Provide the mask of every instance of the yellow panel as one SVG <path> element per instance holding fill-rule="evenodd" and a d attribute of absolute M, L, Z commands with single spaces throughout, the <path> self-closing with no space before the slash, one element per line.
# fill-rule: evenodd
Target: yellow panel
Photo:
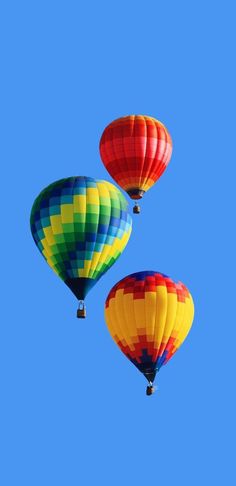
<path fill-rule="evenodd" d="M 193 300 L 191 295 L 188 295 L 190 296 L 186 298 L 185 307 L 185 311 L 181 328 L 179 332 L 178 338 L 180 342 L 180 344 L 184 341 L 192 325 L 192 323 L 194 315 L 194 305 Z"/>
<path fill-rule="evenodd" d="M 138 335 L 145 335 L 146 333 L 146 320 L 145 307 L 145 303 L 144 299 L 134 299 L 133 304 L 134 305 L 135 321 Z"/>
<path fill-rule="evenodd" d="M 118 249 L 119 245 L 117 242 L 117 241 L 116 237 L 113 241 L 113 244 L 111 245 L 108 244 L 104 245 L 103 249 L 101 253 L 101 262 L 108 263 L 109 263 L 110 259 L 114 256 Z"/>
<path fill-rule="evenodd" d="M 74 195 L 73 198 L 73 203 L 74 213 L 78 213 L 82 215 L 80 216 L 84 216 L 84 220 L 85 222 L 86 214 L 86 195 Z"/>
<path fill-rule="evenodd" d="M 100 203 L 99 200 L 99 193 L 97 188 L 87 188 L 86 193 L 87 200 L 87 204 L 91 204 L 98 205 L 98 210 L 99 208 Z"/>
<path fill-rule="evenodd" d="M 74 208 L 73 204 L 62 204 L 61 207 L 61 222 L 64 223 L 73 223 L 74 221 Z"/>
<path fill-rule="evenodd" d="M 111 190 L 113 192 L 117 192 L 117 190 L 116 186 L 114 186 L 111 182 L 107 181 L 106 184 L 107 187 L 109 191 Z M 104 182 L 103 183 L 104 185 Z"/>
<path fill-rule="evenodd" d="M 81 277 L 79 278 L 83 277 L 87 277 L 86 271 L 83 269 L 79 268 L 78 271 L 78 277 Z"/>
<path fill-rule="evenodd" d="M 49 246 L 48 245 L 46 241 L 45 240 L 44 246 L 43 244 L 44 248 L 42 251 L 43 256 L 44 255 L 47 260 L 52 256 L 52 253 Z"/>
<path fill-rule="evenodd" d="M 144 304 L 145 306 L 145 313 L 146 327 L 147 339 L 149 342 L 153 342 L 154 340 L 155 324 L 155 313 L 154 309 L 156 309 L 156 292 L 145 292 Z"/>
<path fill-rule="evenodd" d="M 104 244 L 102 251 L 100 254 L 100 258 L 97 264 L 97 268 L 95 269 L 99 271 L 101 266 L 109 259 L 109 254 L 112 254 L 111 250 L 111 246 L 106 244 Z"/>
<path fill-rule="evenodd" d="M 96 255 L 91 264 L 90 277 L 91 279 L 93 276 L 95 271 L 99 271 L 101 267 L 105 261 L 110 249 L 110 245 L 108 245 L 104 244 L 102 250 L 99 254 L 99 259 L 96 253 Z M 110 197 L 108 186 L 107 188 L 108 183 L 104 184 L 103 182 L 98 182 L 97 185 L 98 194 L 99 198 L 99 206 L 101 197 L 106 197 L 109 201 Z M 107 207 L 109 208 L 109 203 Z M 111 212 L 111 207 L 110 209 L 110 214 Z"/>
<path fill-rule="evenodd" d="M 177 297 L 176 293 L 167 293 L 167 313 L 165 327 L 162 339 L 162 344 L 167 343 L 171 335 L 171 333 L 173 329 L 176 317 L 177 307 Z"/>
<path fill-rule="evenodd" d="M 51 227 L 47 227 L 43 229 L 48 245 L 52 245 L 56 244 L 55 238 L 54 237 L 53 232 Z M 41 240 L 41 244 L 42 242 L 44 240 Z"/>
<path fill-rule="evenodd" d="M 62 234 L 63 232 L 63 230 L 61 222 L 61 215 L 52 215 L 51 217 L 50 215 L 50 219 L 52 230 L 54 235 L 58 234 Z"/>
<path fill-rule="evenodd" d="M 89 260 L 84 260 L 84 267 L 83 269 L 79 269 L 79 276 L 82 277 L 88 277 L 88 274 L 90 266 L 91 261 Z"/>
<path fill-rule="evenodd" d="M 129 293 L 127 294 L 123 294 L 123 305 L 125 316 L 125 324 L 127 328 L 128 333 L 130 337 L 130 342 L 138 342 L 137 331 L 135 319 L 134 303 L 133 294 Z"/>
<path fill-rule="evenodd" d="M 97 211 L 95 212 L 93 208 L 94 222 L 93 224 L 97 226 L 94 227 L 94 231 L 96 234 L 99 222 L 99 211 L 100 203 L 99 196 L 99 192 L 97 188 L 87 188 L 86 193 L 86 206 L 92 205 L 96 205 L 97 207 Z M 90 278 L 92 274 L 91 270 L 93 258 L 92 254 L 92 259 L 88 261 L 88 262 L 86 266 L 86 276 Z"/>
<path fill-rule="evenodd" d="M 120 335 L 125 343 L 131 348 L 133 348 L 130 338 L 129 333 L 129 331 L 126 324 L 126 317 L 124 309 L 123 300 L 123 289 L 119 289 L 116 293 L 115 299 L 114 301 L 114 305 L 116 316 L 116 323 L 118 326 L 117 330 L 119 335 Z"/>
<path fill-rule="evenodd" d="M 54 263 L 52 261 L 50 257 L 48 257 L 47 260 L 48 265 L 57 273 L 57 272 L 54 267 Z"/>
<path fill-rule="evenodd" d="M 123 335 L 120 329 L 118 317 L 116 311 L 115 299 L 111 299 L 109 305 L 110 306 L 106 309 L 107 323 L 108 321 L 109 330 L 114 340 L 117 342 L 122 340 Z"/>
<path fill-rule="evenodd" d="M 99 196 L 102 197 L 109 197 L 108 184 L 109 183 L 105 184 L 102 182 L 97 182 L 97 187 L 99 191 Z M 114 192 L 114 189 L 113 190 Z"/>
<path fill-rule="evenodd" d="M 108 329 L 109 327 L 109 332 L 110 332 L 113 338 L 113 340 L 116 333 L 116 329 L 115 320 L 113 317 L 112 310 L 113 304 L 112 306 L 113 299 L 111 299 L 109 303 L 109 306 L 105 308 L 105 319 L 107 323 Z"/>
<path fill-rule="evenodd" d="M 97 265 L 100 257 L 101 256 L 101 252 L 93 252 L 93 256 L 92 258 L 91 265 L 89 273 L 89 277 L 92 278 L 93 275 L 95 270 L 96 270 Z"/>
<path fill-rule="evenodd" d="M 156 289 L 156 310 L 155 331 L 155 338 L 154 340 L 156 349 L 159 349 L 162 341 L 162 335 L 163 337 L 166 322 L 167 310 L 167 302 L 168 304 L 167 295 L 167 291 L 166 286 L 158 286 Z"/>
<path fill-rule="evenodd" d="M 179 341 L 179 336 L 181 336 L 181 331 L 184 321 L 184 316 L 186 308 L 186 304 L 178 301 L 177 306 L 177 310 L 176 317 L 173 329 L 171 335 L 171 337 L 175 338 L 176 336 Z"/>

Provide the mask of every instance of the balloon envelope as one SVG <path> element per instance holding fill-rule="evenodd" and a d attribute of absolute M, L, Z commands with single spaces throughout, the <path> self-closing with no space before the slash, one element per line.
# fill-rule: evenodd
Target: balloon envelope
<path fill-rule="evenodd" d="M 105 317 L 108 328 L 115 342 L 127 357 L 144 375 L 150 382 L 154 380 L 156 373 L 174 354 L 187 336 L 192 324 L 194 313 L 194 305 L 190 292 L 181 282 L 175 283 L 172 279 L 161 273 L 152 271 L 145 271 L 132 274 L 119 281 L 111 290 L 106 300 L 105 311 Z"/>
<path fill-rule="evenodd" d="M 100 142 L 100 152 L 101 158 L 106 168 L 115 181 L 127 192 L 132 199 L 140 199 L 143 195 L 160 177 L 166 168 L 170 160 L 172 151 L 172 143 L 171 138 L 166 128 L 161 122 L 150 116 L 136 115 L 132 115 L 116 119 L 106 127 L 102 135 Z"/>
<path fill-rule="evenodd" d="M 79 300 L 83 300 L 90 289 L 114 263 L 123 251 L 130 237 L 132 223 L 131 218 L 127 211 L 127 203 L 121 192 L 112 184 L 108 182 L 87 177 L 69 177 L 55 182 L 44 189 L 36 199 L 33 205 L 30 218 L 32 235 L 37 246 L 49 265 L 68 286 Z"/>

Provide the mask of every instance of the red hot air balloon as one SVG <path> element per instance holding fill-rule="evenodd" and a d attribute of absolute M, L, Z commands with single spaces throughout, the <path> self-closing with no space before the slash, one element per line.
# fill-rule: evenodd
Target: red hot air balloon
<path fill-rule="evenodd" d="M 102 135 L 100 142 L 100 153 L 103 163 L 110 174 L 120 187 L 124 189 L 132 199 L 137 200 L 143 197 L 144 193 L 157 181 L 165 170 L 170 160 L 172 151 L 172 143 L 171 138 L 166 128 L 161 122 L 150 116 L 136 115 L 123 117 L 115 120 L 106 127 Z M 133 209 L 134 213 L 140 213 L 140 206 L 136 203 Z"/>

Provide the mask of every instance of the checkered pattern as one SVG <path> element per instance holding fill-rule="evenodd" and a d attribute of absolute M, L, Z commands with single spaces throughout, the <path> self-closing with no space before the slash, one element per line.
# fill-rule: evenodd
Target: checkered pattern
<path fill-rule="evenodd" d="M 117 119 L 107 126 L 102 135 L 100 142 L 100 152 L 103 163 L 114 180 L 129 194 L 132 199 L 139 199 L 160 177 L 166 168 L 170 160 L 172 151 L 172 143 L 170 135 L 164 125 L 159 121 L 152 117 L 139 115 L 133 115 Z"/>
<path fill-rule="evenodd" d="M 68 285 L 78 298 L 84 298 L 87 292 L 96 281 L 110 268 L 120 255 L 127 243 L 131 232 L 131 218 L 127 211 L 127 203 L 124 197 L 116 187 L 108 182 L 87 177 L 70 177 L 53 183 L 42 191 L 35 201 L 31 213 L 31 229 L 34 240 L 47 262 L 62 280 Z"/>
<path fill-rule="evenodd" d="M 194 314 L 194 305 L 191 295 L 186 287 L 181 283 L 176 283 L 164 274 L 152 271 L 144 271 L 127 276 L 115 285 L 111 290 L 106 300 L 105 316 L 109 331 L 117 344 L 124 353 L 147 378 L 154 378 L 156 373 L 173 355 L 185 339 L 191 327 Z"/>

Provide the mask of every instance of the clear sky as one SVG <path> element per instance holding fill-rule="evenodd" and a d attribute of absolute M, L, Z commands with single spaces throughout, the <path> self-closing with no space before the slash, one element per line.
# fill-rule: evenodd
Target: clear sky
<path fill-rule="evenodd" d="M 0 329 L 1 417 L 1 486 L 143 485 L 145 481 L 156 484 L 188 486 L 234 484 L 233 450 L 235 429 L 235 311 L 234 243 L 235 201 L 235 68 L 234 64 L 235 26 L 233 2 L 193 1 L 121 1 L 117 2 L 41 1 L 8 1 L 1 4 L 0 20 L 1 66 L 1 230 L 1 325 Z M 32 240 L 29 227 L 29 214 L 34 199 L 41 189 L 53 181 L 65 176 L 84 175 L 111 180 L 99 158 L 98 143 L 104 127 L 115 118 L 132 113 L 151 115 L 159 119 L 169 128 L 173 141 L 173 155 L 169 167 L 161 179 L 143 199 L 141 217 L 134 217 L 132 237 L 121 258 L 90 293 L 87 299 L 88 318 L 82 322 L 75 318 L 77 305 L 74 296 L 45 263 Z M 145 395 L 146 380 L 122 354 L 110 338 L 103 317 L 104 301 L 109 290 L 121 277 L 138 270 L 158 270 L 186 283 L 193 296 L 196 309 L 193 327 L 184 345 L 157 377 L 158 391 L 150 398 Z"/>

